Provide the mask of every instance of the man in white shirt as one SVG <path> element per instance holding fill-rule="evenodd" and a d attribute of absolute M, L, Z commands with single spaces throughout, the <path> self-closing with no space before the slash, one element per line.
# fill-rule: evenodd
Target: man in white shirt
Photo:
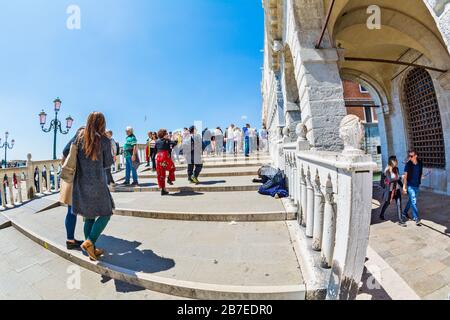
<path fill-rule="evenodd" d="M 233 154 L 234 152 L 234 138 L 235 136 L 234 131 L 235 125 L 233 124 L 231 124 L 227 131 L 227 139 L 226 143 L 227 147 L 227 153 L 229 154 Z"/>

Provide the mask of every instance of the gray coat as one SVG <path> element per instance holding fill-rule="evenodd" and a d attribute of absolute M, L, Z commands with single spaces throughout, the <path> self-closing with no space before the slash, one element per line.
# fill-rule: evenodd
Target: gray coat
<path fill-rule="evenodd" d="M 94 218 L 102 216 L 111 216 L 114 205 L 107 183 L 106 173 L 105 169 L 111 167 L 114 162 L 111 150 L 111 141 L 105 137 L 101 137 L 101 147 L 99 160 L 95 161 L 86 158 L 83 149 L 83 141 L 81 141 L 78 148 L 76 174 L 74 178 L 72 199 L 73 207 L 73 212 L 86 218 Z M 65 158 L 69 153 L 71 144 L 77 138 L 75 137 L 68 143 L 63 152 Z"/>
<path fill-rule="evenodd" d="M 194 157 L 192 160 L 191 149 L 191 135 L 183 140 L 183 144 L 182 146 L 183 150 L 183 154 L 186 159 L 186 163 L 189 164 L 201 164 L 203 163 L 202 156 L 203 151 L 202 144 L 202 136 L 199 134 L 193 135 L 194 139 Z"/>

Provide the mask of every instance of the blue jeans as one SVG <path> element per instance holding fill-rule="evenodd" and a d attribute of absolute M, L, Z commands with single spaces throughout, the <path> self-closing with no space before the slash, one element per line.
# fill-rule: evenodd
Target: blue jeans
<path fill-rule="evenodd" d="M 125 158 L 126 162 L 126 168 L 125 183 L 130 183 L 130 173 L 131 173 L 133 178 L 133 182 L 136 183 L 138 182 L 138 178 L 136 169 L 133 166 L 131 157 L 127 157 Z"/>
<path fill-rule="evenodd" d="M 412 206 L 413 214 L 413 218 L 416 222 L 420 219 L 419 216 L 419 212 L 417 206 L 417 200 L 419 193 L 419 188 L 417 187 L 408 186 L 407 189 L 409 200 L 404 211 L 405 214 L 408 214 L 409 211 Z"/>
<path fill-rule="evenodd" d="M 250 139 L 249 137 L 245 137 L 244 147 L 245 151 L 245 155 L 248 156 L 250 152 Z"/>
<path fill-rule="evenodd" d="M 77 216 L 72 212 L 72 207 L 68 205 L 68 209 L 65 221 L 65 224 L 67 236 L 67 240 L 75 240 L 74 234 L 75 232 L 76 224 L 77 220 Z"/>

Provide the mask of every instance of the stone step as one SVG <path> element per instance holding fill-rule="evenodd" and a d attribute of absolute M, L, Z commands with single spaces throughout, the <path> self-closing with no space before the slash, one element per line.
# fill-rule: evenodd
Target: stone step
<path fill-rule="evenodd" d="M 197 185 L 191 183 L 185 178 L 180 178 L 175 181 L 173 186 L 167 185 L 167 190 L 170 192 L 181 193 L 178 195 L 195 192 L 222 192 L 245 191 L 252 191 L 256 192 L 262 184 L 252 182 L 253 177 L 249 176 L 219 177 L 218 179 L 203 177 L 200 174 L 200 183 Z M 143 179 L 139 181 L 140 185 L 136 187 L 118 185 L 111 188 L 111 192 L 159 192 L 160 190 L 158 187 L 156 179 Z"/>
<path fill-rule="evenodd" d="M 134 286 L 124 282 L 103 277 L 97 273 L 81 268 L 75 265 L 37 244 L 14 228 L 0 230 L 0 300 L 105 300 L 129 299 L 150 300 L 158 300 L 179 299 L 178 297 L 148 290 L 142 287 Z M 79 275 L 79 279 L 75 279 L 74 275 Z M 76 286 L 69 287 L 68 282 Z"/>
<path fill-rule="evenodd" d="M 257 176 L 258 172 L 259 166 L 253 167 L 240 167 L 218 168 L 206 168 L 202 170 L 201 177 L 216 177 L 239 176 Z M 139 176 L 140 179 L 156 178 L 156 172 L 149 173 L 140 173 Z M 184 171 L 178 170 L 176 176 L 183 179 L 188 177 L 187 171 L 185 168 Z"/>
<path fill-rule="evenodd" d="M 159 193 L 134 193 L 132 197 L 127 193 L 112 193 L 116 207 L 115 214 L 119 215 L 146 218 L 158 219 L 204 221 L 282 221 L 295 219 L 295 211 L 291 211 L 287 212 L 282 201 L 266 196 L 261 195 L 254 191 L 246 192 L 225 192 L 201 193 L 183 194 L 186 196 L 180 196 L 176 194 L 162 198 Z"/>
<path fill-rule="evenodd" d="M 7 228 L 11 226 L 11 222 L 4 216 L 0 213 L 0 230 Z"/>
<path fill-rule="evenodd" d="M 208 163 L 204 163 L 203 168 L 205 169 L 209 168 L 213 169 L 213 168 L 217 169 L 222 168 L 227 168 L 250 167 L 260 167 L 264 165 L 270 165 L 272 161 L 254 161 L 248 160 L 250 161 L 240 161 L 226 162 Z M 178 164 L 180 165 L 176 165 L 177 171 L 187 170 L 187 165 L 185 164 Z M 142 175 L 142 173 L 146 173 L 151 172 L 151 168 L 147 167 L 139 171 Z"/>
<path fill-rule="evenodd" d="M 254 156 L 248 157 L 240 156 L 234 157 L 236 156 L 227 156 L 225 157 L 205 157 L 203 158 L 204 162 L 210 163 L 221 162 L 229 162 L 250 161 L 263 161 L 263 162 L 267 161 L 271 161 L 271 160 L 270 156 Z"/>
<path fill-rule="evenodd" d="M 285 222 L 252 222 L 232 224 L 223 222 L 201 222 L 158 220 L 113 216 L 106 230 L 96 245 L 105 249 L 107 253 L 100 262 L 92 262 L 80 252 L 66 250 L 64 225 L 65 209 L 62 207 L 35 214 L 13 210 L 9 216 L 14 227 L 42 246 L 77 265 L 105 276 L 154 291 L 182 297 L 197 299 L 305 299 L 305 287 L 300 269 Z M 77 237 L 81 238 L 82 225 L 77 227 Z"/>

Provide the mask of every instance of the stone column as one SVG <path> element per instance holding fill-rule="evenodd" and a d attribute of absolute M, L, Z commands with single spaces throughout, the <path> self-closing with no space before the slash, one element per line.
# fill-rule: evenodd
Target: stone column
<path fill-rule="evenodd" d="M 341 151 L 343 145 L 338 133 L 340 121 L 345 117 L 347 113 L 344 100 L 342 83 L 338 66 L 338 54 L 327 34 L 324 38 L 320 48 L 316 50 L 315 46 L 320 35 L 324 18 L 323 0 L 287 0 L 287 7 L 288 23 L 286 35 L 286 41 L 291 49 L 294 63 L 295 76 L 298 86 L 300 100 L 301 116 L 308 129 L 308 139 L 314 149 L 320 150 Z"/>

